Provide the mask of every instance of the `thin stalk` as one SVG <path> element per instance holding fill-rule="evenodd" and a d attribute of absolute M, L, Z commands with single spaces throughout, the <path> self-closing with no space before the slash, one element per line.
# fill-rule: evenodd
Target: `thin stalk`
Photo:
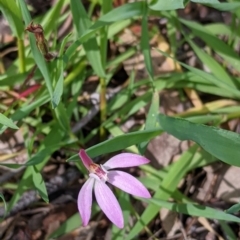
<path fill-rule="evenodd" d="M 19 71 L 20 73 L 24 73 L 26 70 L 25 58 L 25 54 L 23 40 L 19 38 L 17 40 L 18 49 L 19 63 Z"/>
<path fill-rule="evenodd" d="M 104 140 L 105 138 L 105 128 L 103 127 L 103 123 L 106 121 L 107 117 L 107 113 L 106 108 L 107 110 L 106 90 L 106 85 L 107 85 L 105 76 L 104 78 L 102 78 L 104 77 L 100 78 L 100 119 L 101 123 L 100 130 L 100 140 Z M 106 68 L 107 56 L 107 50 L 108 38 L 107 40 L 108 32 L 108 27 L 104 27 L 101 31 L 100 44 L 100 49 L 102 64 L 104 69 Z M 112 1 L 110 0 L 103 0 L 102 3 L 102 15 L 103 15 L 109 12 L 112 8 Z"/>
<path fill-rule="evenodd" d="M 104 140 L 105 138 L 105 129 L 102 124 L 106 121 L 107 114 L 106 108 L 107 108 L 106 91 L 106 79 L 104 78 L 100 78 L 100 119 L 101 123 L 100 130 L 100 140 Z"/>

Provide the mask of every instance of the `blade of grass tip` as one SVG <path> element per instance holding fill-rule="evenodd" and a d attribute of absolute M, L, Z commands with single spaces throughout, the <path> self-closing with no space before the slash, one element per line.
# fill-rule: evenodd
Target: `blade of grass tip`
<path fill-rule="evenodd" d="M 12 119 L 7 118 L 6 116 L 1 113 L 0 114 L 0 124 L 1 124 L 10 128 L 16 129 L 20 129 L 13 123 Z"/>
<path fill-rule="evenodd" d="M 53 93 L 53 89 L 50 76 L 46 62 L 41 54 L 38 49 L 36 43 L 34 36 L 31 34 L 29 34 L 30 43 L 33 56 L 36 63 L 38 67 L 44 78 L 49 94 L 52 100 Z M 26 4 L 25 1 L 19 0 L 18 1 L 22 14 L 23 18 L 25 22 L 26 26 L 31 22 L 31 17 Z"/>

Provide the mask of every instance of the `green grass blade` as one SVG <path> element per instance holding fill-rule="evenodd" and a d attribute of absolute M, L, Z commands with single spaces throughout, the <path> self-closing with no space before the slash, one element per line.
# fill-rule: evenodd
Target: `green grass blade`
<path fill-rule="evenodd" d="M 5 212 L 3 218 L 1 219 L 4 219 L 6 215 L 7 211 L 7 204 L 5 200 L 4 195 L 1 193 L 0 192 L 0 197 L 2 200 L 4 204 L 4 208 Z"/>
<path fill-rule="evenodd" d="M 4 115 L 1 113 L 0 114 L 0 124 L 1 124 L 8 127 L 15 129 L 19 129 L 13 122 L 12 120 L 8 118 Z"/>
<path fill-rule="evenodd" d="M 22 22 L 21 13 L 15 1 L 13 0 L 1 0 L 0 3 L 0 8 L 5 17 L 9 23 L 9 25 L 14 35 L 20 39 L 22 39 L 22 36 L 24 31 L 24 27 Z"/>
<path fill-rule="evenodd" d="M 98 76 L 103 77 L 105 76 L 105 72 L 103 68 L 101 60 L 100 51 L 97 43 L 96 38 L 92 37 L 86 42 L 82 42 L 84 48 L 88 59 L 91 65 L 95 72 Z M 84 7 L 80 1 L 71 0 L 70 2 L 71 10 L 72 11 L 74 24 L 76 28 L 78 38 L 86 31 L 87 31 L 91 24 L 91 22 L 84 8 Z"/>
<path fill-rule="evenodd" d="M 42 199 L 47 203 L 49 203 L 48 195 L 45 183 L 43 179 L 41 174 L 35 166 L 34 166 L 31 168 L 32 172 L 32 176 L 34 185 Z"/>
<path fill-rule="evenodd" d="M 158 0 L 152 0 L 150 3 L 150 9 L 158 11 L 164 11 L 168 10 L 183 9 L 184 7 L 184 1 L 182 0 L 174 1 L 170 0 L 172 1 Z"/>
<path fill-rule="evenodd" d="M 33 35 L 29 33 L 29 36 L 32 53 L 35 61 L 44 78 L 49 94 L 52 100 L 53 93 L 53 89 L 51 80 L 47 65 L 47 64 L 43 57 L 39 51 L 36 45 L 36 42 Z M 26 5 L 25 1 L 19 0 L 18 0 L 26 26 L 31 22 L 31 17 Z"/>
<path fill-rule="evenodd" d="M 187 171 L 187 166 L 190 164 L 197 149 L 197 148 L 196 144 L 194 146 L 187 150 L 180 158 L 175 164 L 174 163 L 166 176 L 163 180 L 160 187 L 156 192 L 153 197 L 156 198 L 163 199 L 161 200 L 166 200 L 173 194 L 176 189 L 178 185 L 180 180 L 184 177 Z M 131 240 L 155 217 L 159 210 L 159 207 L 158 207 L 154 205 L 149 205 L 145 210 L 141 216 L 141 217 L 134 226 L 129 233 L 126 239 L 127 240 Z"/>
<path fill-rule="evenodd" d="M 87 149 L 87 153 L 92 157 L 94 157 L 98 156 L 102 154 L 108 153 L 124 149 L 128 147 L 136 144 L 153 138 L 160 134 L 161 134 L 162 130 L 160 128 L 152 130 L 147 130 L 129 133 L 122 135 L 95 145 Z M 79 158 L 77 154 L 66 160 L 69 161 L 79 161 Z"/>
<path fill-rule="evenodd" d="M 186 203 L 173 203 L 154 198 L 150 199 L 146 199 L 142 200 L 145 201 L 149 203 L 151 203 L 161 208 L 166 208 L 166 209 L 180 213 L 187 214 L 192 216 L 203 217 L 211 219 L 222 220 L 240 223 L 240 218 L 237 217 L 233 215 L 225 213 L 225 212 L 214 209 L 210 207 L 200 205 L 196 204 Z"/>

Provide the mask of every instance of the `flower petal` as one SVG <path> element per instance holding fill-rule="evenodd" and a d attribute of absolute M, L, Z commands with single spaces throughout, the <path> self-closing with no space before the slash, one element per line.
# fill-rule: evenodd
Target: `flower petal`
<path fill-rule="evenodd" d="M 97 202 L 102 210 L 109 219 L 109 220 L 113 222 L 117 227 L 122 228 L 124 227 L 124 222 L 121 208 L 116 198 L 110 188 L 102 181 L 96 181 L 94 188 L 96 198 Z"/>
<path fill-rule="evenodd" d="M 92 192 L 95 179 L 91 178 L 89 178 L 84 184 L 81 189 L 78 196 L 78 208 L 82 221 L 83 226 L 86 226 L 88 223 L 90 219 L 91 214 L 92 198 Z"/>
<path fill-rule="evenodd" d="M 104 164 L 103 165 L 107 170 L 109 169 L 116 168 L 120 168 L 137 166 L 149 163 L 149 160 L 144 157 L 140 155 L 129 153 L 121 153 L 123 154 L 119 154 L 111 158 Z"/>
<path fill-rule="evenodd" d="M 89 168 L 89 167 L 93 162 L 91 158 L 89 157 L 84 149 L 80 149 L 79 153 L 79 157 L 80 157 L 84 165 L 88 170 Z"/>
<path fill-rule="evenodd" d="M 151 196 L 149 192 L 146 188 L 141 182 L 131 175 L 127 173 L 121 171 L 117 171 L 113 170 L 114 171 L 109 171 L 108 176 L 108 182 L 109 182 L 115 186 L 126 192 L 135 196 L 146 198 L 151 198 Z"/>

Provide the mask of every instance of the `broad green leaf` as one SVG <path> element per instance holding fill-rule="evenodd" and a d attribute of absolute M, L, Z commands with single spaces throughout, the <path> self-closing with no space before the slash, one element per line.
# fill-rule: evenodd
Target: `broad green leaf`
<path fill-rule="evenodd" d="M 198 204 L 184 203 L 173 203 L 154 198 L 150 199 L 143 199 L 143 201 L 154 204 L 155 205 L 160 207 L 166 208 L 169 210 L 174 211 L 180 213 L 187 214 L 193 216 L 203 217 L 212 219 L 229 221 L 233 222 L 237 222 L 240 223 L 240 218 L 237 217 L 233 215 L 225 213 L 226 212 L 221 211 L 205 206 L 203 206 Z"/>
<path fill-rule="evenodd" d="M 223 2 L 219 3 L 210 3 L 206 5 L 209 6 L 221 11 L 235 11 L 240 8 L 240 3 L 238 2 Z"/>
<path fill-rule="evenodd" d="M 151 10 L 164 11 L 168 10 L 183 9 L 184 7 L 184 0 L 166 0 L 168 1 L 164 0 L 152 0 L 150 3 L 149 8 L 153 9 Z"/>
<path fill-rule="evenodd" d="M 36 167 L 37 166 L 33 166 L 32 168 L 31 166 L 32 172 L 33 182 L 35 187 L 37 190 L 42 199 L 46 202 L 49 203 L 48 195 L 45 183 L 40 172 L 39 171 Z"/>
<path fill-rule="evenodd" d="M 210 126 L 194 123 L 184 119 L 178 118 L 170 117 L 160 114 L 159 117 L 160 125 L 165 131 L 181 140 L 191 140 L 199 144 L 203 148 L 217 158 L 228 164 L 238 166 L 240 167 L 239 153 L 240 145 L 240 136 L 239 134 L 222 129 Z"/>
<path fill-rule="evenodd" d="M 6 116 L 1 113 L 0 114 L 0 124 L 1 124 L 8 127 L 15 129 L 20 129 L 13 123 L 12 119 L 7 118 Z"/>

